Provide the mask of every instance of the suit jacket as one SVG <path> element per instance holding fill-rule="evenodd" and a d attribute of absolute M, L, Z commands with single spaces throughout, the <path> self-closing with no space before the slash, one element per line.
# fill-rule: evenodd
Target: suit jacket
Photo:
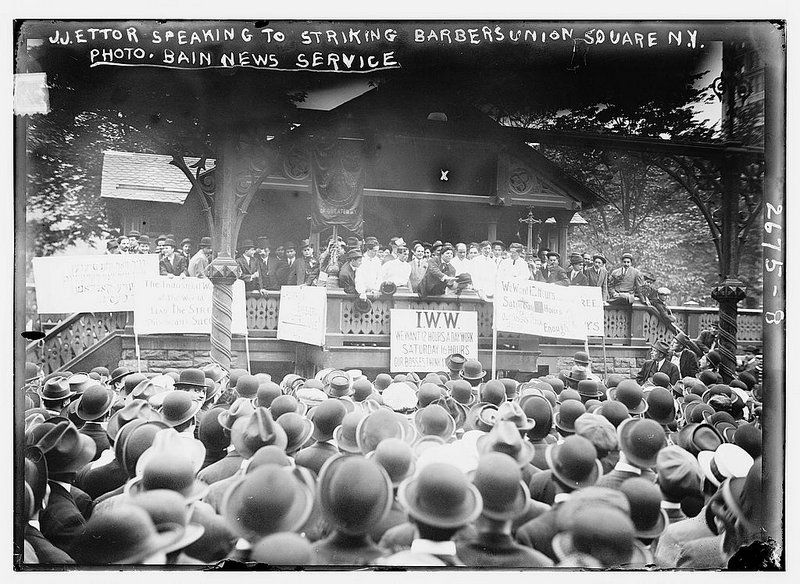
<path fill-rule="evenodd" d="M 614 469 L 610 472 L 602 476 L 596 481 L 595 485 L 599 487 L 604 487 L 618 490 L 623 482 L 631 478 L 642 478 L 649 479 L 651 482 L 655 482 L 655 475 L 652 471 L 646 470 L 642 470 L 641 474 L 636 473 L 631 471 Z"/>
<path fill-rule="evenodd" d="M 287 259 L 279 260 L 276 269 L 275 276 L 278 289 L 284 285 L 289 285 L 289 275 L 292 269 L 295 268 L 295 264 L 301 260 L 296 256 L 291 266 L 289 264 Z"/>
<path fill-rule="evenodd" d="M 244 256 L 240 256 L 236 261 L 241 273 L 240 277 L 245 283 L 245 288 L 246 292 L 258 290 L 262 289 L 262 276 L 260 270 L 262 264 L 260 258 L 254 255 L 250 260 Z"/>
<path fill-rule="evenodd" d="M 571 285 L 578 286 L 588 286 L 588 280 L 582 268 L 573 275 L 571 267 L 565 269 Z"/>
<path fill-rule="evenodd" d="M 516 541 L 524 546 L 538 551 L 546 556 L 553 561 L 558 561 L 556 556 L 552 548 L 552 541 L 554 537 L 559 531 L 556 521 L 557 504 L 553 508 L 545 512 L 534 519 L 524 524 L 517 529 L 515 536 Z"/>
<path fill-rule="evenodd" d="M 681 350 L 679 370 L 681 378 L 688 377 L 696 377 L 699 371 L 699 364 L 696 356 L 693 351 L 687 349 Z"/>
<path fill-rule="evenodd" d="M 101 456 L 102 452 L 110 448 L 110 443 L 106 431 L 99 423 L 93 422 L 86 422 L 79 430 L 80 433 L 90 437 L 95 442 L 96 448 L 96 452 L 92 461 L 96 460 Z"/>
<path fill-rule="evenodd" d="M 61 564 L 75 564 L 75 561 L 64 551 L 55 546 L 36 528 L 28 523 L 26 523 L 24 529 L 24 540 L 31 545 L 38 559 L 38 563 L 46 565 Z"/>
<path fill-rule="evenodd" d="M 609 287 L 611 291 L 634 294 L 642 298 L 642 287 L 644 284 L 644 280 L 640 271 L 633 267 L 628 268 L 626 272 L 624 268 L 620 267 L 612 271 L 609 277 Z"/>
<path fill-rule="evenodd" d="M 455 267 L 448 263 L 444 263 L 440 258 L 432 257 L 428 262 L 428 267 L 425 275 L 419 286 L 419 294 L 421 297 L 432 296 L 439 296 L 445 294 L 446 286 L 445 277 L 455 277 L 456 273 Z"/>
<path fill-rule="evenodd" d="M 564 286 L 570 286 L 570 281 L 566 271 L 561 266 L 557 266 L 554 268 L 548 268 L 543 269 L 543 273 L 545 276 L 545 282 Z"/>
<path fill-rule="evenodd" d="M 287 281 L 287 285 L 314 285 L 320 273 L 320 263 L 313 257 L 307 260 L 302 257 L 298 257 L 288 272 Z"/>
<path fill-rule="evenodd" d="M 702 538 L 712 537 L 716 534 L 711 531 L 706 520 L 705 507 L 697 516 L 688 518 L 682 521 L 668 525 L 659 538 L 654 554 L 656 565 L 660 568 L 675 568 L 681 555 L 683 543 Z"/>
<path fill-rule="evenodd" d="M 385 551 L 376 545 L 369 537 L 351 536 L 336 532 L 323 540 L 313 543 L 315 554 L 315 564 L 330 565 L 366 565 L 377 559 L 386 555 Z"/>
<path fill-rule="evenodd" d="M 416 258 L 412 258 L 411 263 L 411 270 L 409 280 L 410 285 L 413 292 L 418 292 L 420 284 L 424 278 L 427 271 L 427 262 L 424 258 L 421 260 L 421 265 L 418 265 Z"/>
<path fill-rule="evenodd" d="M 116 459 L 107 464 L 93 468 L 89 464 L 79 472 L 75 481 L 75 485 L 85 492 L 90 498 L 95 499 L 124 485 L 128 479 L 126 472 L 120 465 Z"/>
<path fill-rule="evenodd" d="M 549 567 L 554 564 L 547 556 L 542 553 L 516 543 L 509 534 L 481 533 L 472 540 L 457 543 L 457 557 L 467 566 L 478 567 L 533 568 Z"/>
<path fill-rule="evenodd" d="M 349 263 L 349 261 L 340 267 L 338 278 L 339 287 L 343 289 L 345 293 L 353 295 L 358 295 L 355 285 L 355 271 Z"/>
<path fill-rule="evenodd" d="M 728 562 L 728 558 L 722 549 L 722 545 L 723 535 L 695 539 L 686 542 L 682 545 L 677 562 L 677 568 L 686 569 L 720 569 L 727 568 Z"/>
<path fill-rule="evenodd" d="M 260 270 L 261 280 L 264 289 L 271 290 L 279 290 L 277 271 L 279 266 L 279 262 L 277 258 L 271 255 L 264 258 L 260 257 L 261 266 Z"/>
<path fill-rule="evenodd" d="M 370 536 L 374 542 L 380 542 L 384 534 L 390 529 L 398 525 L 404 524 L 407 520 L 407 513 L 400 503 L 395 498 L 389 511 L 380 522 L 373 526 L 370 532 Z"/>
<path fill-rule="evenodd" d="M 665 373 L 669 376 L 671 384 L 675 384 L 680 379 L 680 372 L 677 366 L 673 364 L 670 360 L 665 358 L 663 363 L 660 369 L 657 368 L 657 362 L 654 360 L 648 360 L 646 361 L 637 375 L 637 383 L 641 384 L 652 377 L 657 372 L 661 372 Z"/>
<path fill-rule="evenodd" d="M 238 471 L 244 458 L 235 450 L 228 453 L 226 457 L 214 463 L 203 469 L 198 473 L 197 477 L 204 482 L 210 485 L 216 482 L 232 476 Z"/>
<path fill-rule="evenodd" d="M 603 300 L 606 301 L 609 299 L 608 284 L 608 273 L 605 268 L 601 268 L 598 273 L 592 266 L 584 271 L 584 274 L 587 280 L 587 285 L 600 287 Z"/>
<path fill-rule="evenodd" d="M 161 257 L 159 261 L 159 269 L 160 275 L 170 275 L 179 276 L 188 274 L 188 265 L 185 257 L 179 253 L 174 253 L 172 261 L 165 257 Z"/>
<path fill-rule="evenodd" d="M 77 538 L 83 530 L 90 513 L 91 501 L 87 494 L 73 486 L 69 493 L 62 485 L 50 480 L 51 494 L 47 505 L 40 513 L 41 532 L 53 545 L 68 553 Z"/>
<path fill-rule="evenodd" d="M 315 443 L 297 452 L 294 456 L 296 465 L 305 467 L 312 471 L 317 475 L 319 475 L 321 468 L 328 459 L 338 454 L 338 449 L 332 444 L 325 442 L 315 442 Z"/>

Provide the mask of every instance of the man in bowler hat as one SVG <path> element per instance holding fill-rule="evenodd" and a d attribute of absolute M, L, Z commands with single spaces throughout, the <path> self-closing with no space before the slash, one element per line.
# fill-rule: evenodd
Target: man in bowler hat
<path fill-rule="evenodd" d="M 651 359 L 645 362 L 637 375 L 636 380 L 640 385 L 651 379 L 655 373 L 660 372 L 667 374 L 670 378 L 670 383 L 674 385 L 680 379 L 680 372 L 677 366 L 668 359 L 670 348 L 664 341 L 658 340 L 651 349 Z"/>

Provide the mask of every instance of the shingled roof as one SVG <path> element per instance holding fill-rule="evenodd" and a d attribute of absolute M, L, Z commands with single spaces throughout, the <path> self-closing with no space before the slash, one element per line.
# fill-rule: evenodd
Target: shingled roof
<path fill-rule="evenodd" d="M 105 151 L 104 154 L 101 184 L 101 197 L 112 199 L 140 200 L 183 205 L 192 185 L 180 169 L 168 163 L 173 159 L 168 155 L 147 154 L 127 152 Z M 206 159 L 206 169 L 214 168 L 215 163 L 214 159 Z M 190 166 L 200 159 L 186 156 L 185 161 Z"/>

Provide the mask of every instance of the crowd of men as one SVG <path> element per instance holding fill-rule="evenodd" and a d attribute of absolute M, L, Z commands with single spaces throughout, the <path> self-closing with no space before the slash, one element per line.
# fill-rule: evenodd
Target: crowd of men
<path fill-rule="evenodd" d="M 407 566 L 527 568 L 612 568 L 616 569 L 745 567 L 737 551 L 764 538 L 760 364 L 754 358 L 727 384 L 714 366 L 713 331 L 704 344 L 679 334 L 671 346 L 660 341 L 637 374 L 598 376 L 587 353 L 578 351 L 569 370 L 521 383 L 509 378 L 489 379 L 480 362 L 451 354 L 437 373 L 364 376 L 361 371 L 324 369 L 308 380 L 290 373 L 277 383 L 269 374 L 217 366 L 144 372 L 98 367 L 87 373 L 59 372 L 44 376 L 38 364 L 27 363 L 24 383 L 18 384 L 16 398 L 24 403 L 24 550 L 20 556 L 25 565 L 210 565 L 226 560 L 272 566 Z"/>
<path fill-rule="evenodd" d="M 268 237 L 242 240 L 237 250 L 237 262 L 248 293 L 261 293 L 278 290 L 284 285 L 326 285 L 329 276 L 334 276 L 345 291 L 365 299 L 400 290 L 409 290 L 423 297 L 464 293 L 469 289 L 485 300 L 492 298 L 498 279 L 531 280 L 565 286 L 595 286 L 600 288 L 603 300 L 613 304 L 632 304 L 637 300 L 646 305 L 675 333 L 680 332 L 674 326 L 675 317 L 667 306 L 670 290 L 665 287 L 654 288 L 655 277 L 634 267 L 632 253 L 621 255 L 619 268 L 609 269 L 607 260 L 602 254 L 572 253 L 567 266 L 562 266 L 559 252 L 544 248 L 536 254 L 526 251 L 522 244 L 515 242 L 507 246 L 502 241 L 459 243 L 413 241 L 410 246 L 400 237 L 392 237 L 388 245 L 383 245 L 374 237 L 359 238 L 354 236 L 346 240 L 330 238 L 324 250 L 317 254 L 311 241 L 288 242 L 273 249 Z M 193 240 L 185 237 L 177 247 L 172 233 L 157 237 L 151 252 L 149 237 L 135 231 L 108 242 L 108 254 L 158 253 L 160 275 L 176 276 L 207 277 L 206 270 L 213 257 L 211 238 L 203 237 L 196 252 Z"/>

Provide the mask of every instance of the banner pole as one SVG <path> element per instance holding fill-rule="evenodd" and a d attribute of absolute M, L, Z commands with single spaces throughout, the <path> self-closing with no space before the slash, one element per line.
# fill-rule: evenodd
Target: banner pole
<path fill-rule="evenodd" d="M 498 333 L 497 328 L 496 307 L 497 309 L 496 297 L 493 301 L 493 308 L 492 337 L 492 379 L 496 379 L 497 371 L 497 341 Z"/>
<path fill-rule="evenodd" d="M 606 349 L 605 334 L 601 337 L 602 339 L 603 358 L 604 362 L 604 384 L 607 380 L 608 376 L 608 372 L 607 368 L 608 366 L 606 356 Z"/>
<path fill-rule="evenodd" d="M 245 333 L 245 344 L 246 354 L 247 366 L 248 374 L 251 374 L 250 354 L 249 345 L 249 334 Z"/>
<path fill-rule="evenodd" d="M 138 374 L 139 373 L 141 373 L 141 365 L 140 348 L 139 344 L 138 335 L 135 329 L 134 330 L 135 350 L 137 361 Z"/>

